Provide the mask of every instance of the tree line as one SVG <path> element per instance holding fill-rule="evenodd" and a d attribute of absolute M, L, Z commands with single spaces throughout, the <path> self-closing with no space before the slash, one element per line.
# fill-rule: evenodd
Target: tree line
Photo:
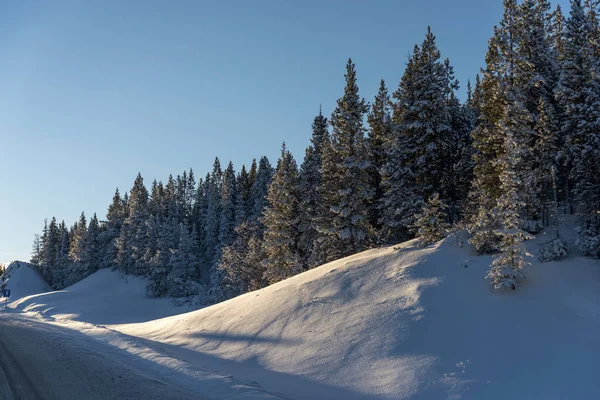
<path fill-rule="evenodd" d="M 424 41 L 414 47 L 396 91 L 390 94 L 384 80 L 370 105 L 359 93 L 355 63 L 347 60 L 344 91 L 329 119 L 320 112 L 313 120 L 311 140 L 300 166 L 284 144 L 275 168 L 265 156 L 236 172 L 231 161 L 224 170 L 217 157 L 211 172 L 197 182 L 191 169 L 165 183 L 154 181 L 149 192 L 139 174 L 130 191 L 122 196 L 117 189 L 104 221 L 83 214 L 71 228 L 53 218 L 35 240 L 32 261 L 55 289 L 65 287 L 101 268 L 114 268 L 129 274 L 148 276 L 150 295 L 181 297 L 199 295 L 216 302 L 271 284 L 327 262 L 376 246 L 421 236 L 423 245 L 443 238 L 453 224 L 467 225 L 472 243 L 480 254 L 496 254 L 487 278 L 497 287 L 515 287 L 523 278 L 527 254 L 522 242 L 545 227 L 558 224 L 559 207 L 577 215 L 578 248 L 586 255 L 600 257 L 600 29 L 598 0 L 572 0 L 568 18 L 546 0 L 504 0 L 504 14 L 489 43 L 485 67 L 468 88 L 464 104 L 457 96 L 458 85 L 450 60 L 442 58 L 434 35 L 428 27 Z M 544 261 L 565 257 L 567 248 L 555 228 L 556 237 L 541 250 Z"/>

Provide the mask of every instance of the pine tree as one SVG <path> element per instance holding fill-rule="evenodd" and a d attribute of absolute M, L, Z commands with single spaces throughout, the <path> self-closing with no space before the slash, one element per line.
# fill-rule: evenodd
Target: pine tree
<path fill-rule="evenodd" d="M 206 216 L 204 228 L 204 234 L 205 240 L 204 244 L 206 269 L 203 274 L 203 278 L 204 283 L 209 283 L 210 279 L 218 260 L 218 250 L 220 249 L 219 238 L 219 229 L 221 217 L 221 198 L 223 174 L 221 168 L 219 159 L 217 157 L 213 165 L 213 169 L 208 184 L 206 195 L 207 199 L 206 212 Z"/>
<path fill-rule="evenodd" d="M 228 166 L 223 175 L 223 181 L 221 189 L 221 210 L 219 230 L 219 249 L 217 258 L 220 257 L 220 247 L 230 245 L 234 238 L 234 231 L 236 219 L 235 213 L 237 198 L 237 190 L 235 173 L 232 162 L 229 162 Z"/>
<path fill-rule="evenodd" d="M 415 98 L 416 66 L 420 57 L 420 47 L 415 45 L 412 55 L 409 59 L 398 88 L 393 95 L 397 101 L 394 105 L 393 120 L 393 136 L 387 148 L 387 157 L 386 164 L 383 169 L 382 184 L 384 191 L 380 206 L 383 210 L 383 216 L 380 222 L 388 239 L 393 241 L 406 240 L 409 236 L 407 227 L 413 222 L 411 212 L 419 208 L 420 204 L 410 204 L 410 200 L 415 200 L 412 191 L 416 186 L 415 176 L 410 164 L 410 160 L 415 150 L 413 141 L 406 135 L 401 132 L 404 121 L 404 111 L 410 107 L 409 99 Z"/>
<path fill-rule="evenodd" d="M 590 17 L 586 16 L 580 0 L 572 0 L 571 5 L 571 13 L 566 25 L 564 49 L 560 59 L 561 68 L 560 85 L 557 95 L 563 111 L 563 120 L 561 131 L 564 138 L 565 153 L 562 159 L 564 166 L 568 172 L 567 185 L 571 192 L 579 222 L 578 232 L 580 236 L 578 244 L 585 254 L 600 255 L 600 215 L 597 211 L 600 207 L 600 175 L 597 168 L 600 163 L 600 136 L 599 132 L 600 112 L 600 90 L 598 77 L 599 61 L 594 52 L 593 40 L 595 28 Z"/>
<path fill-rule="evenodd" d="M 518 282 L 525 279 L 524 268 L 527 264 L 524 257 L 530 255 L 523 245 L 523 241 L 531 237 L 520 229 L 520 219 L 519 210 L 525 205 L 520 197 L 519 191 L 521 186 L 516 168 L 520 163 L 520 150 L 511 126 L 504 125 L 505 135 L 505 152 L 500 161 L 502 171 L 500 177 L 502 194 L 498 200 L 497 209 L 498 218 L 501 222 L 501 228 L 496 231 L 500 238 L 500 252 L 495 258 L 487 277 L 496 289 L 507 287 L 515 289 Z M 515 100 L 507 111 L 507 121 L 513 121 L 514 113 L 522 113 L 522 103 L 511 96 L 508 100 Z"/>
<path fill-rule="evenodd" d="M 147 246 L 147 221 L 149 216 L 148 207 L 149 194 L 144 185 L 142 175 L 138 174 L 135 180 L 128 199 L 128 215 L 123 224 L 120 235 L 117 241 L 117 248 L 118 252 L 117 256 L 119 269 L 126 274 L 132 273 L 141 275 L 149 272 L 145 261 L 145 257 Z"/>
<path fill-rule="evenodd" d="M 150 262 L 151 269 L 150 278 L 150 282 L 148 286 L 148 291 L 150 295 L 156 297 L 168 294 L 169 290 L 169 278 L 172 269 L 171 258 L 172 254 L 177 248 L 181 235 L 179 231 L 179 225 L 175 217 L 165 215 L 159 222 L 158 231 L 157 250 Z"/>
<path fill-rule="evenodd" d="M 343 256 L 349 255 L 363 250 L 369 246 L 373 238 L 373 229 L 368 220 L 369 205 L 373 192 L 370 184 L 368 150 L 363 122 L 363 118 L 368 111 L 368 106 L 364 99 L 359 95 L 356 77 L 355 65 L 350 58 L 346 66 L 346 84 L 343 97 L 337 100 L 337 106 L 332 115 L 330 124 L 332 128 L 331 144 L 329 148 L 330 158 L 326 160 L 326 152 L 323 163 L 323 174 L 328 175 L 328 179 L 323 183 L 335 186 L 337 190 L 331 187 L 323 189 L 328 193 L 324 197 L 325 203 L 332 214 L 330 226 L 318 226 L 319 231 L 336 237 L 331 241 L 337 248 L 327 247 L 331 252 Z M 338 163 L 334 168 L 333 163 Z"/>
<path fill-rule="evenodd" d="M 90 221 L 85 237 L 84 242 L 85 249 L 83 257 L 81 261 L 82 264 L 81 279 L 96 271 L 100 268 L 100 252 L 98 239 L 100 234 L 100 226 L 96 214 L 94 214 Z"/>
<path fill-rule="evenodd" d="M 193 295 L 197 286 L 193 282 L 194 275 L 198 268 L 199 261 L 196 256 L 197 252 L 197 241 L 195 237 L 195 229 L 190 230 L 188 226 L 184 224 L 180 224 L 179 230 L 180 234 L 179 242 L 177 248 L 171 252 L 171 256 L 169 261 L 170 269 L 168 276 L 168 291 L 171 296 L 176 297 L 183 297 Z"/>
<path fill-rule="evenodd" d="M 428 200 L 426 204 L 422 208 L 422 212 L 415 217 L 416 221 L 412 228 L 415 229 L 417 236 L 420 237 L 422 246 L 427 246 L 445 238 L 448 232 L 449 226 L 446 221 L 447 217 L 446 211 L 448 206 L 442 202 L 438 194 L 434 193 Z"/>
<path fill-rule="evenodd" d="M 70 248 L 69 257 L 72 262 L 80 264 L 84 262 L 86 258 L 86 244 L 87 222 L 84 212 L 82 212 L 78 221 L 76 227 L 74 234 L 71 238 L 71 243 Z"/>
<path fill-rule="evenodd" d="M 235 208 L 235 226 L 239 226 L 249 218 L 249 214 L 251 198 L 251 192 L 252 186 L 249 175 L 244 164 L 236 179 L 237 194 Z"/>
<path fill-rule="evenodd" d="M 388 147 L 392 145 L 393 134 L 392 129 L 392 105 L 384 79 L 380 83 L 380 87 L 367 119 L 369 126 L 368 146 L 369 152 L 371 183 L 374 193 L 370 205 L 370 223 L 379 231 L 381 228 L 382 210 L 380 204 L 383 197 L 384 189 L 382 183 L 382 172 L 387 163 Z"/>
<path fill-rule="evenodd" d="M 113 201 L 109 207 L 106 217 L 106 228 L 101 234 L 99 238 L 99 245 L 102 250 L 101 255 L 102 258 L 101 263 L 102 268 L 116 268 L 117 250 L 116 242 L 120 235 L 122 227 L 127 216 L 126 204 L 125 200 L 121 198 L 118 188 L 117 188 L 113 197 Z"/>
<path fill-rule="evenodd" d="M 252 209 L 250 215 L 252 220 L 259 221 L 262 217 L 264 208 L 267 206 L 267 192 L 273 176 L 274 171 L 267 157 L 263 156 L 259 161 L 255 179 L 252 188 Z"/>
<path fill-rule="evenodd" d="M 500 175 L 501 169 L 498 161 L 503 155 L 505 150 L 503 132 L 501 126 L 505 113 L 506 98 L 503 87 L 505 74 L 504 67 L 507 63 L 503 58 L 502 51 L 506 37 L 503 26 L 494 28 L 494 35 L 490 40 L 486 60 L 486 64 L 480 86 L 481 90 L 480 113 L 477 128 L 472 132 L 473 146 L 474 150 L 473 159 L 475 163 L 470 199 L 474 206 L 475 210 L 471 216 L 469 231 L 472 235 L 470 241 L 479 253 L 496 253 L 499 249 L 500 236 L 495 232 L 499 227 L 499 220 L 494 210 L 501 194 L 500 181 Z M 512 19 L 510 12 L 505 12 L 505 19 Z"/>
<path fill-rule="evenodd" d="M 256 221 L 245 221 L 236 228 L 236 238 L 231 245 L 224 247 L 222 257 L 218 267 L 220 272 L 221 279 L 215 294 L 216 301 L 221 301 L 226 300 L 250 291 L 259 289 L 266 286 L 264 276 L 265 268 L 262 261 L 266 259 L 267 255 L 264 250 L 263 241 L 262 230 Z"/>
<path fill-rule="evenodd" d="M 303 268 L 298 246 L 299 230 L 299 207 L 298 174 L 297 166 L 293 157 L 283 144 L 281 154 L 273 180 L 269 187 L 268 194 L 268 206 L 265 208 L 263 222 L 265 226 L 264 245 L 267 257 L 264 261 L 265 270 L 264 275 L 266 280 L 271 284 L 287 278 L 301 272 Z"/>
<path fill-rule="evenodd" d="M 303 163 L 300 170 L 299 179 L 299 188 L 301 195 L 299 225 L 300 235 L 298 244 L 301 254 L 306 266 L 310 268 L 320 265 L 319 260 L 315 253 L 318 247 L 315 243 L 319 235 L 317 229 L 317 220 L 320 215 L 329 211 L 323 209 L 322 205 L 323 201 L 321 192 L 322 180 L 323 144 L 328 138 L 328 129 L 327 118 L 323 116 L 321 110 L 314 120 L 312 126 L 312 131 L 311 144 L 307 147 Z"/>
<path fill-rule="evenodd" d="M 451 108 L 457 84 L 453 76 L 453 71 L 448 60 L 442 61 L 433 33 L 429 28 L 421 48 L 416 45 L 397 90 L 392 96 L 397 100 L 394 109 L 393 119 L 395 132 L 388 153 L 388 161 L 384 171 L 384 184 L 385 192 L 383 198 L 384 216 L 382 221 L 392 240 L 407 239 L 407 228 L 414 223 L 414 217 L 419 211 L 427 198 L 437 192 L 446 203 L 457 197 L 453 192 L 455 178 L 453 174 L 457 156 L 452 154 L 453 150 L 457 153 L 456 144 L 457 138 L 452 129 Z"/>
<path fill-rule="evenodd" d="M 34 237 L 34 241 L 32 247 L 32 251 L 30 261 L 30 263 L 36 266 L 39 266 L 41 262 L 42 258 L 42 240 L 40 235 L 35 233 Z"/>

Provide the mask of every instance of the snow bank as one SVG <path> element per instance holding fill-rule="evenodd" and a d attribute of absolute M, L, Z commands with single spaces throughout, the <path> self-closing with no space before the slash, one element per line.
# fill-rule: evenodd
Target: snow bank
<path fill-rule="evenodd" d="M 492 258 L 476 256 L 470 246 L 458 247 L 454 237 L 422 249 L 413 241 L 396 246 L 367 251 L 320 267 L 271 286 L 204 309 L 173 316 L 166 316 L 186 309 L 171 307 L 167 300 L 146 298 L 144 279 L 123 276 L 106 269 L 63 291 L 25 297 L 9 305 L 17 310 L 37 312 L 108 343 L 129 354 L 187 377 L 179 383 L 197 389 L 199 394 L 219 399 L 272 393 L 295 399 L 540 399 L 593 398 L 600 390 L 597 372 L 600 368 L 600 262 L 571 252 L 568 259 L 541 264 L 533 257 L 527 272 L 529 280 L 516 291 L 495 291 L 484 279 Z M 528 243 L 533 253 L 543 237 Z M 109 329 L 84 323 L 108 325 Z"/>
<path fill-rule="evenodd" d="M 9 303 L 9 308 L 23 312 L 34 312 L 55 320 L 72 320 L 104 325 L 147 321 L 188 311 L 192 309 L 188 307 L 174 307 L 168 299 L 149 298 L 146 291 L 147 280 L 141 277 L 125 276 L 119 272 L 108 269 L 102 269 L 79 282 L 63 290 L 31 295 Z"/>
<path fill-rule="evenodd" d="M 368 251 L 331 263 L 258 291 L 194 312 L 147 323 L 122 326 L 118 330 L 168 350 L 170 355 L 195 365 L 209 364 L 240 379 L 258 381 L 265 389 L 297 399 L 335 398 L 354 399 L 431 399 L 454 398 L 481 399 L 544 399 L 591 398 L 600 391 L 597 373 L 600 367 L 600 262 L 579 256 L 561 262 L 535 263 L 528 270 L 529 282 L 515 291 L 494 291 L 484 279 L 492 258 L 475 256 L 469 247 L 459 248 L 449 239 L 421 250 L 412 241 L 399 246 Z"/>
<path fill-rule="evenodd" d="M 19 261 L 15 261 L 10 264 L 3 276 L 3 280 L 0 284 L 1 286 L 11 290 L 11 296 L 10 301 L 34 294 L 47 292 L 52 290 L 46 283 L 40 275 L 31 264 Z"/>

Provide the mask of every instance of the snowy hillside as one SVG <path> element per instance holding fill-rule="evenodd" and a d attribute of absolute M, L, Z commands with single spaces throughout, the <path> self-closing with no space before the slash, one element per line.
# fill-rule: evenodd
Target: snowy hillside
<path fill-rule="evenodd" d="M 67 314 L 74 314 L 79 321 L 107 324 L 118 332 L 101 333 L 98 329 L 84 328 L 88 333 L 147 360 L 186 373 L 197 382 L 199 393 L 218 395 L 218 381 L 207 386 L 207 374 L 197 372 L 207 368 L 245 382 L 254 382 L 268 391 L 296 399 L 429 399 L 452 398 L 477 399 L 585 399 L 600 391 L 597 372 L 600 367 L 600 266 L 598 261 L 573 255 L 565 261 L 542 264 L 535 262 L 528 270 L 529 282 L 515 291 L 495 291 L 483 280 L 491 258 L 475 256 L 469 246 L 459 248 L 452 237 L 422 250 L 412 241 L 397 246 L 372 250 L 330 263 L 274 285 L 201 310 L 141 323 L 123 324 L 136 308 L 141 316 L 161 309 L 161 301 L 141 298 L 129 306 L 130 291 L 115 283 L 114 272 L 102 271 L 65 291 L 25 298 L 10 305 L 17 310 L 35 310 L 49 317 L 60 315 L 63 323 L 68 324 Z M 71 327 L 81 329 L 80 324 L 72 323 Z"/>
<path fill-rule="evenodd" d="M 45 282 L 41 276 L 36 272 L 31 264 L 20 261 L 15 261 L 10 264 L 3 276 L 3 280 L 0 284 L 11 290 L 11 301 L 17 299 L 34 294 L 47 292 L 52 290 Z"/>
<path fill-rule="evenodd" d="M 128 322 L 141 322 L 189 311 L 190 307 L 175 307 L 171 304 L 170 299 L 150 299 L 147 294 L 147 281 L 143 278 L 131 276 L 125 276 L 120 273 L 107 269 L 103 269 L 83 280 L 63 290 L 50 292 L 42 291 L 32 295 L 23 297 L 9 304 L 9 308 L 17 309 L 26 312 L 36 312 L 59 320 L 63 319 L 104 325 Z"/>

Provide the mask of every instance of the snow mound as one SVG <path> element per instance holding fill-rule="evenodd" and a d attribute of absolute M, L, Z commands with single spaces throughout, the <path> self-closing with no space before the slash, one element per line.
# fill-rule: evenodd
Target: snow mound
<path fill-rule="evenodd" d="M 0 286 L 11 290 L 11 296 L 10 300 L 18 299 L 29 295 L 47 292 L 52 290 L 49 286 L 31 264 L 20 261 L 15 261 L 10 264 L 2 278 Z"/>
<path fill-rule="evenodd" d="M 145 362 L 183 374 L 190 379 L 178 382 L 214 399 L 262 397 L 270 393 L 296 399 L 536 399 L 593 398 L 600 390 L 597 372 L 600 368 L 600 262 L 571 252 L 566 260 L 541 263 L 532 257 L 527 272 L 528 280 L 516 290 L 496 291 L 484 280 L 492 258 L 476 255 L 460 234 L 423 249 L 414 240 L 395 246 L 371 250 L 338 260 L 268 287 L 201 310 L 172 307 L 168 300 L 147 298 L 145 278 L 126 277 L 115 271 L 102 270 L 66 290 L 29 296 L 8 305 L 20 311 L 33 312 L 102 340 Z M 542 235 L 526 244 L 534 254 L 546 238 Z"/>
<path fill-rule="evenodd" d="M 47 318 L 58 320 L 70 320 L 105 325 L 147 321 L 184 312 L 190 311 L 190 307 L 174 307 L 168 299 L 149 298 L 146 289 L 148 281 L 144 278 L 124 275 L 119 272 L 108 269 L 102 269 L 79 282 L 63 290 L 33 295 L 22 298 L 9 304 L 9 308 L 23 312 L 35 312 Z"/>
<path fill-rule="evenodd" d="M 195 365 L 211 365 L 242 380 L 259 382 L 265 389 L 297 399 L 507 399 L 542 399 L 591 398 L 600 391 L 600 382 L 596 377 L 600 364 L 600 262 L 580 257 L 561 262 L 539 263 L 532 259 L 533 264 L 528 270 L 529 282 L 515 291 L 494 291 L 484 279 L 492 258 L 475 256 L 469 247 L 459 248 L 452 237 L 439 243 L 422 249 L 413 241 L 398 246 L 367 251 L 320 267 L 271 286 L 198 311 L 146 323 L 119 326 L 121 333 L 144 339 L 145 345 Z"/>

